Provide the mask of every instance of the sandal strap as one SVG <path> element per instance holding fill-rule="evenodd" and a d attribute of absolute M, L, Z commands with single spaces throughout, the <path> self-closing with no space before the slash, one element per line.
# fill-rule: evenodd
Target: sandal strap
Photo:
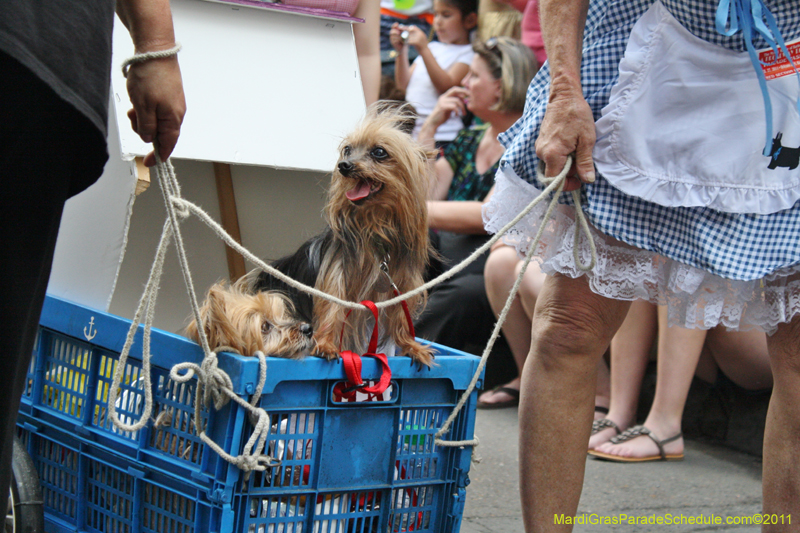
<path fill-rule="evenodd" d="M 650 429 L 642 425 L 637 425 L 629 428 L 615 437 L 611 438 L 610 441 L 613 444 L 618 444 L 635 438 L 641 436 L 648 436 L 657 446 L 662 460 L 666 459 L 666 454 L 664 449 L 664 445 L 674 441 L 682 437 L 682 431 L 672 437 L 666 439 L 660 440 L 655 437 Z"/>
<path fill-rule="evenodd" d="M 604 418 L 593 421 L 592 426 L 592 435 L 594 435 L 605 429 L 609 428 L 613 428 L 617 433 L 618 435 L 622 432 L 617 425 L 611 420 L 607 418 Z"/>

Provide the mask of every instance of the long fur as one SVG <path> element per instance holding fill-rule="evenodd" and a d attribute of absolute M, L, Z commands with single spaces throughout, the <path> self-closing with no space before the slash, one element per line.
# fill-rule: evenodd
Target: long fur
<path fill-rule="evenodd" d="M 401 293 L 410 291 L 423 283 L 423 273 L 431 251 L 428 236 L 426 195 L 430 182 L 430 159 L 436 155 L 413 140 L 408 133 L 414 115 L 409 106 L 398 107 L 379 102 L 370 108 L 364 120 L 340 145 L 340 159 L 333 173 L 324 212 L 328 227 L 325 231 L 304 244 L 296 253 L 278 260 L 273 265 L 281 271 L 322 291 L 350 301 L 381 301 L 394 296 L 380 267 L 382 261 L 387 261 L 389 274 Z M 301 317 L 310 318 L 314 328 L 315 354 L 331 359 L 338 358 L 340 348 L 363 352 L 372 330 L 371 315 L 366 309 L 355 311 L 346 319 L 347 310 L 325 300 L 301 295 L 262 271 L 252 278 L 253 290 L 280 290 L 290 295 Z M 392 339 L 403 352 L 420 364 L 432 365 L 431 350 L 418 343 L 410 334 L 404 312 L 399 304 L 381 311 L 381 341 Z M 424 307 L 426 295 L 419 295 L 406 300 L 412 316 L 417 316 Z M 368 183 L 372 191 L 368 197 L 354 201 L 347 196 Z M 340 347 L 339 338 L 344 327 L 344 337 Z"/>
<path fill-rule="evenodd" d="M 301 358 L 313 347 L 311 325 L 297 318 L 292 301 L 280 292 L 259 292 L 254 294 L 248 289 L 246 281 L 229 286 L 222 282 L 212 285 L 200 310 L 202 324 L 210 349 L 214 350 L 221 347 L 227 347 L 243 355 L 253 355 L 259 350 L 266 355 L 290 358 Z M 187 336 L 199 343 L 198 325 L 193 319 L 186 329 Z"/>

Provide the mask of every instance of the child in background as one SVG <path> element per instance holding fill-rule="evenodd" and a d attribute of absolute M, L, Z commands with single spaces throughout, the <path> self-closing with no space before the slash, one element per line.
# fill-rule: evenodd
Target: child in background
<path fill-rule="evenodd" d="M 406 92 L 406 100 L 417 109 L 418 117 L 413 135 L 416 138 L 425 120 L 436 105 L 439 96 L 452 87 L 458 85 L 468 72 L 473 55 L 470 34 L 477 24 L 477 0 L 434 0 L 434 29 L 439 41 L 428 42 L 426 34 L 415 26 L 393 25 L 390 35 L 391 44 L 398 52 L 395 62 L 395 79 L 397 87 Z M 462 119 L 454 114 L 436 130 L 435 139 L 437 146 L 451 142 L 464 126 Z M 414 46 L 419 55 L 409 67 L 408 53 L 409 46 Z"/>

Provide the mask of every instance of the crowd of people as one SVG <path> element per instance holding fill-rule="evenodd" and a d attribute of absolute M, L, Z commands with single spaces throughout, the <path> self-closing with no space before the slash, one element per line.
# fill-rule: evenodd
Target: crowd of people
<path fill-rule="evenodd" d="M 684 452 L 681 422 L 691 379 L 727 379 L 746 390 L 773 390 L 764 443 L 764 512 L 790 514 L 800 503 L 796 455 L 800 442 L 800 321 L 799 172 L 774 146 L 800 146 L 800 76 L 792 63 L 788 75 L 766 78 L 754 50 L 770 49 L 789 57 L 787 45 L 800 38 L 800 4 L 753 0 L 759 9 L 713 0 L 507 0 L 518 13 L 493 27 L 483 11 L 492 4 L 470 0 L 381 0 L 380 4 L 362 0 L 356 13 L 366 20 L 355 32 L 366 103 L 385 97 L 407 100 L 419 113 L 413 136 L 441 154 L 432 165 L 428 222 L 440 270 L 458 263 L 508 221 L 544 188 L 539 171 L 551 178 L 571 163 L 564 191 L 578 190 L 597 248 L 597 266 L 584 274 L 575 259 L 590 252 L 571 237 L 578 207 L 566 193 L 550 221 L 536 210 L 480 261 L 432 291 L 427 309 L 416 321 L 418 335 L 459 349 L 484 345 L 520 271 L 523 257 L 539 225 L 548 225 L 502 327 L 517 377 L 479 395 L 479 409 L 519 408 L 521 494 L 526 531 L 552 530 L 554 514 L 576 515 L 586 455 L 624 463 L 681 459 Z M 0 6 L 1 156 L 7 176 L 15 176 L 1 204 L 5 258 L 1 263 L 5 297 L 0 322 L 5 339 L 15 339 L 0 358 L 12 377 L 0 398 L 3 439 L 0 448 L 0 487 L 7 486 L 14 420 L 28 361 L 19 355 L 31 353 L 63 203 L 98 178 L 107 157 L 105 147 L 112 1 L 93 0 L 93 9 L 41 8 L 26 2 L 7 2 Z M 176 57 L 144 58 L 131 67 L 128 84 L 134 107 L 130 114 L 133 129 L 147 142 L 158 139 L 161 158 L 167 158 L 177 141 L 186 106 Z M 116 2 L 139 53 L 171 49 L 175 43 L 168 0 Z M 640 387 L 655 342 L 658 379 L 654 401 L 642 425 L 635 419 Z M 77 30 L 98 37 L 77 47 L 71 37 Z"/>

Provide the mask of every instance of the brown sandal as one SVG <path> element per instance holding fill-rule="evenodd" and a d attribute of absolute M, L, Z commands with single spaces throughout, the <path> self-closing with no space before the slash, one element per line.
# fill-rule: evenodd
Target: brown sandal
<path fill-rule="evenodd" d="M 684 453 L 676 454 L 667 454 L 664 449 L 664 445 L 674 441 L 682 437 L 682 432 L 669 438 L 661 440 L 657 439 L 649 429 L 641 424 L 630 428 L 609 440 L 613 444 L 619 444 L 643 435 L 649 437 L 657 446 L 659 450 L 659 455 L 655 455 L 642 457 L 624 457 L 594 450 L 590 450 L 588 453 L 593 456 L 602 459 L 618 462 L 636 462 L 683 460 Z"/>
<path fill-rule="evenodd" d="M 591 435 L 594 435 L 607 428 L 613 428 L 616 432 L 618 436 L 622 433 L 618 426 L 611 420 L 607 418 L 601 418 L 603 419 L 594 420 L 592 424 L 592 430 Z"/>

